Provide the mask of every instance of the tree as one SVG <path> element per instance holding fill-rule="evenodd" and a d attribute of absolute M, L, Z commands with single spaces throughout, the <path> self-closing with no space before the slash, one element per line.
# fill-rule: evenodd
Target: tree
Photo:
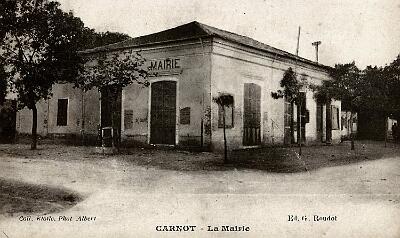
<path fill-rule="evenodd" d="M 394 117 L 398 118 L 400 109 L 400 92 L 399 94 L 400 86 L 400 55 L 391 64 L 384 67 L 368 66 L 362 71 L 363 87 L 363 93 L 361 99 L 362 103 L 360 107 L 363 110 L 376 115 L 384 116 L 386 124 L 388 117 Z M 385 126 L 385 145 L 386 147 L 387 135 L 387 124 Z"/>
<path fill-rule="evenodd" d="M 308 83 L 305 75 L 302 75 L 299 80 L 298 77 L 290 66 L 285 72 L 281 81 L 280 82 L 280 86 L 284 89 L 280 89 L 275 92 L 272 92 L 271 95 L 274 99 L 284 98 L 286 100 L 291 103 L 291 108 L 293 108 L 294 104 L 298 105 L 300 110 L 299 125 L 300 125 L 299 134 L 299 155 L 303 154 L 302 153 L 302 139 L 301 130 L 302 116 L 303 118 L 302 112 L 303 106 L 304 94 L 304 90 L 308 85 Z"/>
<path fill-rule="evenodd" d="M 390 80 L 386 76 L 384 69 L 380 67 L 367 66 L 362 72 L 362 91 L 363 93 L 361 97 L 360 110 L 362 110 L 370 115 L 379 115 L 384 117 L 385 124 L 387 124 L 387 119 L 390 115 L 393 110 L 390 93 Z M 385 143 L 386 148 L 387 136 L 387 125 L 385 125 L 384 135 Z"/>
<path fill-rule="evenodd" d="M 353 112 L 358 110 L 361 106 L 362 102 L 363 91 L 365 86 L 362 79 L 360 70 L 357 67 L 354 62 L 346 64 L 336 64 L 335 67 L 330 70 L 330 75 L 332 80 L 323 81 L 322 85 L 311 87 L 316 91 L 315 96 L 318 100 L 323 102 L 330 103 L 331 99 L 340 100 L 342 103 L 342 109 L 350 111 L 351 119 L 352 121 L 353 117 Z M 354 138 L 352 129 L 351 125 L 350 135 L 351 139 L 351 150 L 354 150 Z"/>
<path fill-rule="evenodd" d="M 131 84 L 136 83 L 145 86 L 150 85 L 147 79 L 148 71 L 145 67 L 146 60 L 142 57 L 140 53 L 132 50 L 126 50 L 121 52 L 115 52 L 108 55 L 102 54 L 95 56 L 85 56 L 85 52 L 81 54 L 86 58 L 86 63 L 84 68 L 75 82 L 75 86 L 81 88 L 85 91 L 87 91 L 95 87 L 99 89 L 103 87 L 114 86 L 122 88 Z"/>
<path fill-rule="evenodd" d="M 96 88 L 101 92 L 102 96 L 108 95 L 107 100 L 111 106 L 111 126 L 115 129 L 115 125 L 114 118 L 116 118 L 115 109 L 115 104 L 119 94 L 124 87 L 134 83 L 141 85 L 145 87 L 149 86 L 149 83 L 147 79 L 148 75 L 148 71 L 145 67 L 145 60 L 139 52 L 135 52 L 131 50 L 126 50 L 126 51 L 111 53 L 107 56 L 105 53 L 92 56 L 83 54 L 87 62 L 83 70 L 75 82 L 75 86 L 85 91 L 87 91 Z M 119 143 L 119 135 L 116 136 Z"/>
<path fill-rule="evenodd" d="M 31 149 L 36 149 L 37 145 L 37 111 L 36 104 L 39 100 L 48 99 L 51 95 L 52 86 L 56 83 L 72 81 L 78 76 L 78 72 L 82 69 L 82 62 L 77 53 L 84 37 L 84 26 L 82 22 L 79 18 L 74 17 L 72 13 L 65 13 L 59 7 L 59 3 L 53 1 L 43 0 L 5 0 L 0 3 L 0 24 L 1 28 L 0 39 L 1 43 L 0 58 L 5 67 L 8 82 L 13 92 L 17 93 L 18 107 L 20 109 L 26 107 L 32 111 L 32 140 Z"/>
<path fill-rule="evenodd" d="M 229 94 L 225 93 L 220 93 L 218 96 L 213 98 L 213 101 L 217 104 L 222 108 L 223 118 L 223 127 L 224 147 L 224 163 L 227 163 L 228 161 L 227 152 L 227 148 L 226 129 L 226 107 L 232 107 L 234 103 L 233 96 Z"/>
<path fill-rule="evenodd" d="M 7 75 L 5 72 L 4 67 L 0 65 L 0 107 L 5 102 L 8 90 Z"/>
<path fill-rule="evenodd" d="M 98 47 L 119 42 L 126 40 L 131 38 L 127 35 L 122 33 L 114 32 L 108 32 L 110 31 L 104 32 L 99 32 L 99 33 L 92 29 L 86 28 L 85 31 L 85 44 L 81 47 L 84 49 L 89 49 Z"/>
<path fill-rule="evenodd" d="M 398 120 L 400 120 L 400 53 L 395 60 L 391 63 L 383 68 L 384 76 L 387 82 L 388 87 L 389 91 L 388 95 L 390 95 L 390 103 L 392 111 L 391 114 Z"/>
<path fill-rule="evenodd" d="M 395 60 L 389 65 L 384 68 L 385 75 L 388 80 L 390 85 L 389 88 L 390 91 L 389 94 L 391 97 L 391 103 L 393 110 L 390 115 L 398 121 L 400 121 L 400 53 Z M 397 126 L 395 130 L 393 131 L 392 132 L 396 141 L 398 141 L 400 137 L 400 130 L 398 126 Z"/>

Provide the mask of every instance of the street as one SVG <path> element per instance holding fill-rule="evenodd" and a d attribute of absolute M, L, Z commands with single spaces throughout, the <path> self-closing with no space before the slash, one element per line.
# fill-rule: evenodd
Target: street
<path fill-rule="evenodd" d="M 388 148 L 383 148 L 383 143 L 367 143 L 358 146 L 354 162 L 335 162 L 351 153 L 347 145 L 324 147 L 304 147 L 304 163 L 292 161 L 298 168 L 304 165 L 307 169 L 295 169 L 288 172 L 276 171 L 269 169 L 243 168 L 238 164 L 222 165 L 222 155 L 205 152 L 197 153 L 181 151 L 136 149 L 123 155 L 106 156 L 94 154 L 89 147 L 73 147 L 49 145 L 41 145 L 37 151 L 30 151 L 27 145 L 0 145 L 0 195 L 1 200 L 0 237 L 228 237 L 399 237 L 400 233 L 397 218 L 400 214 L 400 189 L 399 185 L 400 171 L 399 145 L 389 144 Z M 19 193 L 18 197 L 26 196 L 23 201 L 33 199 L 29 203 L 34 209 L 30 212 L 9 206 L 16 191 L 7 192 L 13 183 L 15 188 L 31 189 L 29 193 Z M 40 198 L 31 199 L 37 185 L 42 194 Z M 324 160 L 321 150 L 331 154 L 329 160 Z M 242 231 L 229 232 L 231 226 Z M 184 231 L 191 226 L 195 231 Z M 255 157 L 247 154 L 246 158 Z M 356 160 L 361 157 L 369 159 Z M 293 148 L 286 151 L 297 151 Z"/>

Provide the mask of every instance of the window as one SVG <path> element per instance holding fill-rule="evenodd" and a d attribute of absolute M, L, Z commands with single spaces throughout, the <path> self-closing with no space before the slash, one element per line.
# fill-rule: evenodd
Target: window
<path fill-rule="evenodd" d="M 67 124 L 68 105 L 68 99 L 58 99 L 58 103 L 57 120 L 57 126 L 66 126 Z"/>
<path fill-rule="evenodd" d="M 225 109 L 225 127 L 228 128 L 233 128 L 234 126 L 234 107 L 233 105 L 231 106 L 226 106 Z M 223 109 L 221 105 L 218 105 L 218 126 L 219 128 L 223 128 Z"/>
<path fill-rule="evenodd" d="M 340 125 L 339 119 L 340 117 L 339 112 L 339 108 L 335 106 L 331 106 L 331 112 L 332 126 L 332 130 L 339 130 L 339 123 Z"/>
<path fill-rule="evenodd" d="M 186 125 L 190 124 L 190 107 L 185 107 L 180 110 L 180 124 Z"/>

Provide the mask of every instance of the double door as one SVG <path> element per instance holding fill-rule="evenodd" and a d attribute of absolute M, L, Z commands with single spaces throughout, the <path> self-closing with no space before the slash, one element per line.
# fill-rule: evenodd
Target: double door
<path fill-rule="evenodd" d="M 160 144 L 175 145 L 176 131 L 176 81 L 159 81 L 151 84 L 151 100 L 150 123 L 150 144 Z"/>

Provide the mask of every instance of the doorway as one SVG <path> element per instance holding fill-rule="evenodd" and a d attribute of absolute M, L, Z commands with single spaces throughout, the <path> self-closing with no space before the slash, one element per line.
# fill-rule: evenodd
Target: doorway
<path fill-rule="evenodd" d="M 176 89 L 177 83 L 174 81 L 159 81 L 151 84 L 151 100 L 150 123 L 150 144 L 158 144 L 175 145 L 176 131 L 176 98 L 177 94 Z"/>
<path fill-rule="evenodd" d="M 261 144 L 261 131 L 260 127 L 261 123 L 261 88 L 259 85 L 252 83 L 244 83 L 244 114 L 243 121 L 244 119 L 243 128 L 243 146 L 253 146 Z"/>
<path fill-rule="evenodd" d="M 113 134 L 114 144 L 118 147 L 120 143 L 121 135 L 121 118 L 122 96 L 122 91 L 121 87 L 113 87 L 109 86 L 101 89 L 101 128 L 109 127 L 113 127 Z"/>
<path fill-rule="evenodd" d="M 297 117 L 296 124 L 296 143 L 300 143 L 300 134 L 301 136 L 301 143 L 305 143 L 306 141 L 306 123 L 308 123 L 309 118 L 307 117 L 306 100 L 306 95 L 304 92 L 300 92 L 299 98 L 298 102 L 296 106 L 296 112 Z"/>
<path fill-rule="evenodd" d="M 316 120 L 317 134 L 317 140 L 320 142 L 324 142 L 324 136 L 323 123 L 324 119 L 323 114 L 323 104 L 321 103 L 317 103 L 317 111 Z"/>

